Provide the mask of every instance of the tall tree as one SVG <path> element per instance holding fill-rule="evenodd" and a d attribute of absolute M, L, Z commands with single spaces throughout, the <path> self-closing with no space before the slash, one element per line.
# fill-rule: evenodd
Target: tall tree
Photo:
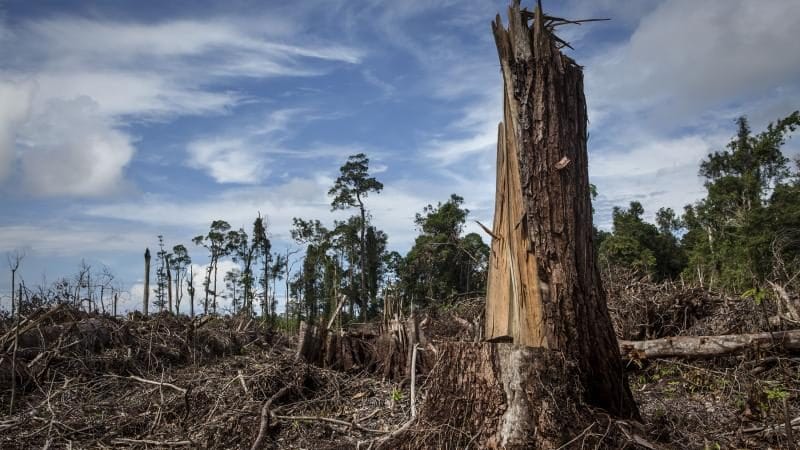
<path fill-rule="evenodd" d="M 232 311 L 234 315 L 241 310 L 239 301 L 242 297 L 237 297 L 237 289 L 242 283 L 242 273 L 239 269 L 235 268 L 225 272 L 224 280 L 226 287 L 226 296 L 229 296 L 231 301 Z"/>
<path fill-rule="evenodd" d="M 287 253 L 285 256 L 277 252 L 274 253 L 270 259 L 264 262 L 268 265 L 269 271 L 267 274 L 265 271 L 265 277 L 269 276 L 272 280 L 272 287 L 271 298 L 268 296 L 269 292 L 265 291 L 265 305 L 262 310 L 262 314 L 267 314 L 267 310 L 269 312 L 269 316 L 274 324 L 277 319 L 277 281 L 284 278 L 284 273 L 287 269 L 287 263 L 289 255 L 287 249 Z M 287 293 L 287 305 L 288 303 L 288 291 Z M 268 263 L 272 260 L 272 264 Z"/>
<path fill-rule="evenodd" d="M 217 298 L 217 276 L 219 260 L 229 252 L 227 234 L 231 227 L 229 223 L 223 220 L 216 220 L 211 223 L 208 234 L 196 236 L 192 241 L 196 245 L 204 247 L 209 251 L 210 261 L 206 273 L 204 284 L 205 292 L 204 309 L 204 313 L 208 314 L 209 304 L 209 293 L 213 294 L 213 300 L 212 304 L 213 310 L 216 314 Z M 213 290 L 210 289 L 212 272 L 213 274 Z"/>
<path fill-rule="evenodd" d="M 613 232 L 604 238 L 599 247 L 599 258 L 613 265 L 626 267 L 652 276 L 657 281 L 676 278 L 686 266 L 687 260 L 685 253 L 674 234 L 681 229 L 682 225 L 671 209 L 660 209 L 656 215 L 657 226 L 645 221 L 643 217 L 644 209 L 639 202 L 633 201 L 627 209 L 615 207 L 612 214 L 613 222 Z"/>
<path fill-rule="evenodd" d="M 739 290 L 754 286 L 767 275 L 770 265 L 770 243 L 779 231 L 767 217 L 775 215 L 771 212 L 773 200 L 778 202 L 791 184 L 791 171 L 788 160 L 781 150 L 789 136 L 800 124 L 800 113 L 796 111 L 788 116 L 768 125 L 765 131 L 754 135 L 745 116 L 736 120 L 737 132 L 725 150 L 713 152 L 700 164 L 700 175 L 705 178 L 706 197 L 695 204 L 686 207 L 684 217 L 687 231 L 682 240 L 690 255 L 690 266 L 686 275 L 707 274 L 716 283 Z M 781 225 L 792 227 L 792 222 Z"/>
<path fill-rule="evenodd" d="M 240 229 L 237 231 L 230 231 L 228 234 L 228 247 L 233 257 L 234 262 L 242 264 L 240 276 L 242 285 L 242 307 L 250 313 L 252 312 L 253 284 L 254 279 L 252 268 L 254 258 L 258 249 L 257 245 L 251 244 L 248 236 L 244 229 Z"/>
<path fill-rule="evenodd" d="M 163 235 L 158 235 L 159 249 L 157 256 L 158 265 L 156 275 L 156 288 L 155 286 L 156 300 L 155 304 L 162 312 L 167 305 L 171 308 L 172 304 L 168 305 L 166 300 L 167 290 L 171 288 L 168 275 L 169 270 L 168 263 L 170 256 L 164 246 Z M 171 290 L 169 294 L 171 301 Z"/>
<path fill-rule="evenodd" d="M 253 234 L 252 245 L 254 250 L 254 254 L 256 258 L 260 256 L 262 259 L 262 277 L 261 277 L 263 293 L 261 308 L 262 316 L 266 316 L 268 311 L 269 295 L 269 289 L 270 271 L 271 267 L 270 262 L 272 257 L 270 240 L 267 235 L 267 228 L 266 219 L 259 214 L 253 225 Z"/>
<path fill-rule="evenodd" d="M 367 216 L 364 201 L 371 192 L 378 193 L 383 189 L 383 184 L 369 174 L 369 160 L 365 154 L 360 153 L 349 157 L 347 161 L 340 169 L 340 174 L 329 191 L 329 195 L 334 197 L 331 204 L 334 210 L 358 207 L 361 219 L 360 228 L 360 255 L 361 268 L 360 275 L 361 279 L 360 288 L 362 300 L 362 320 L 366 319 L 366 303 L 364 299 L 366 295 L 366 246 L 365 237 L 367 221 Z"/>
<path fill-rule="evenodd" d="M 464 199 L 454 193 L 446 202 L 426 206 L 421 213 L 416 213 L 415 222 L 420 233 L 401 266 L 402 281 L 407 295 L 417 302 L 423 304 L 435 300 L 444 300 L 453 296 L 475 291 L 482 292 L 485 288 L 485 277 L 479 274 L 485 269 L 489 249 L 477 234 L 462 235 L 469 209 L 463 208 Z"/>
<path fill-rule="evenodd" d="M 386 234 L 382 231 L 377 229 L 373 226 L 368 226 L 366 236 L 366 254 L 367 288 L 370 309 L 376 310 L 379 308 L 378 301 L 378 296 L 381 279 L 385 269 L 385 261 L 384 257 L 388 239 Z"/>
<path fill-rule="evenodd" d="M 186 277 L 187 269 L 190 269 L 192 261 L 187 249 L 184 245 L 179 244 L 174 246 L 173 246 L 170 266 L 174 272 L 175 293 L 175 314 L 179 314 L 180 310 L 180 306 L 182 301 L 183 291 L 182 287 L 184 278 Z"/>
<path fill-rule="evenodd" d="M 318 316 L 321 297 L 324 293 L 322 287 L 322 280 L 326 261 L 328 257 L 327 252 L 330 247 L 330 231 L 317 220 L 307 220 L 293 218 L 294 227 L 290 233 L 297 243 L 306 245 L 306 253 L 302 268 L 302 290 L 305 301 L 307 316 L 310 322 L 315 322 Z"/>

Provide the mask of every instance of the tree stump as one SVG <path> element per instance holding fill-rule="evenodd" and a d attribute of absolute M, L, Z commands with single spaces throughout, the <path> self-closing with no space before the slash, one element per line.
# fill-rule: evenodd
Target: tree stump
<path fill-rule="evenodd" d="M 420 412 L 421 427 L 432 426 L 439 431 L 421 434 L 410 446 L 417 448 L 466 448 L 471 441 L 471 448 L 534 448 L 549 449 L 558 448 L 594 421 L 591 415 L 582 405 L 582 387 L 576 376 L 577 367 L 560 353 L 549 349 L 518 346 L 506 343 L 482 343 L 448 342 L 438 344 L 439 362 L 428 376 L 431 381 L 425 401 Z"/>
<path fill-rule="evenodd" d="M 546 16 L 539 5 L 533 14 L 520 8 L 519 0 L 514 0 L 508 11 L 509 27 L 504 29 L 499 14 L 492 25 L 504 81 L 504 119 L 498 131 L 496 198 L 486 304 L 486 343 L 437 343 L 439 355 L 427 382 L 429 390 L 421 412 L 422 426 L 437 432 L 423 433 L 412 447 L 425 448 L 453 442 L 485 448 L 562 448 L 586 430 L 596 419 L 593 407 L 599 407 L 620 418 L 638 418 L 638 411 L 626 380 L 595 259 L 587 152 L 587 119 L 581 67 L 561 52 L 552 24 L 560 20 Z"/>
<path fill-rule="evenodd" d="M 538 7 L 533 14 L 520 9 L 519 1 L 515 0 L 509 10 L 509 27 L 504 29 L 499 14 L 492 25 L 504 80 L 504 121 L 499 125 L 497 156 L 497 185 L 492 247 L 488 280 L 486 315 L 487 340 L 560 351 L 579 368 L 573 376 L 579 377 L 587 402 L 622 417 L 638 417 L 637 409 L 627 384 L 594 255 L 592 217 L 586 141 L 587 118 L 581 67 L 559 50 L 560 39 L 554 36 L 550 19 Z"/>

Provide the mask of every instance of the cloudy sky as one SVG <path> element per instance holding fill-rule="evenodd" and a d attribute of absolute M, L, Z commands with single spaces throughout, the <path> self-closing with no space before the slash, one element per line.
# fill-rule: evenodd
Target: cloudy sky
<path fill-rule="evenodd" d="M 163 234 L 168 244 L 186 243 L 197 263 L 204 263 L 204 252 L 188 244 L 217 218 L 248 229 L 259 212 L 268 217 L 275 249 L 286 249 L 292 216 L 333 221 L 326 193 L 347 155 L 364 151 L 371 159 L 372 172 L 385 184 L 385 191 L 367 201 L 377 225 L 388 233 L 392 249 L 406 251 L 415 234 L 412 216 L 426 204 L 444 200 L 453 192 L 463 196 L 474 218 L 490 224 L 494 189 L 495 133 L 501 114 L 501 77 L 489 23 L 496 13 L 506 11 L 506 1 L 350 0 L 287 2 L 239 1 L 103 2 L 79 3 L 0 1 L 0 251 L 25 250 L 22 274 L 29 286 L 75 273 L 82 258 L 94 267 L 109 266 L 134 300 L 141 292 L 141 254 Z M 554 15 L 573 18 L 610 17 L 612 21 L 565 29 L 562 35 L 577 49 L 569 52 L 584 67 L 590 115 L 590 175 L 600 191 L 595 222 L 607 228 L 612 207 L 638 199 L 651 214 L 661 205 L 679 209 L 703 193 L 696 166 L 705 154 L 724 145 L 734 133 L 733 118 L 746 113 L 756 129 L 800 107 L 800 51 L 796 50 L 800 3 L 795 0 L 622 1 L 572 0 L 544 2 Z M 8 296 L 10 281 L 2 276 L 0 295 Z"/>

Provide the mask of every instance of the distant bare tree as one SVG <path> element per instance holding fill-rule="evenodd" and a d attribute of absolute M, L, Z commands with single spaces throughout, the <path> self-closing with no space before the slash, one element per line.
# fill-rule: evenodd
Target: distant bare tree
<path fill-rule="evenodd" d="M 11 271 L 12 278 L 11 279 L 11 309 L 12 317 L 14 317 L 16 312 L 15 301 L 15 292 L 14 290 L 16 283 L 15 279 L 17 270 L 19 269 L 21 263 L 25 256 L 25 253 L 19 250 L 15 250 L 12 252 L 7 253 L 7 259 L 9 267 Z"/>

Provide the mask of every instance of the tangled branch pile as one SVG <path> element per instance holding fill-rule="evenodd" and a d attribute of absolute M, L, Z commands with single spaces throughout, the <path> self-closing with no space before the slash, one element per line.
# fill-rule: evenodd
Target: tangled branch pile
<path fill-rule="evenodd" d="M 247 319 L 198 318 L 194 320 L 162 314 L 146 318 L 135 316 L 122 320 L 61 307 L 54 310 L 40 311 L 20 323 L 18 336 L 12 325 L 2 329 L 0 364 L 0 448 L 32 448 L 76 446 L 84 448 L 119 446 L 139 448 L 190 447 L 218 448 L 297 447 L 328 448 L 383 437 L 409 417 L 401 388 L 374 379 L 345 374 L 295 362 L 293 342 L 282 336 L 263 331 Z M 16 373 L 14 410 L 9 412 L 12 373 Z"/>

